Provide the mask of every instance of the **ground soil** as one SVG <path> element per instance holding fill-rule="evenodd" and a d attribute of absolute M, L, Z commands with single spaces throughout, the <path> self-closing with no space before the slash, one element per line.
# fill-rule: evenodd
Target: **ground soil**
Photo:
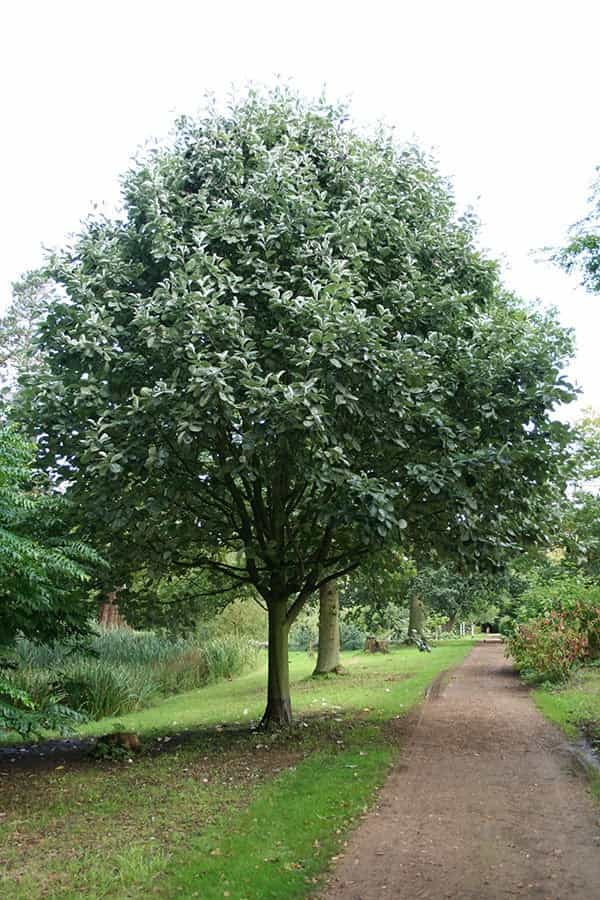
<path fill-rule="evenodd" d="M 349 841 L 343 856 L 339 858 L 322 900 L 440 900 L 489 900 L 518 897 L 552 900 L 593 900 L 600 897 L 600 809 L 589 794 L 585 774 L 560 733 L 541 716 L 505 656 L 501 643 L 478 644 L 462 666 L 430 693 L 406 738 L 400 761 L 382 791 L 379 801 Z"/>

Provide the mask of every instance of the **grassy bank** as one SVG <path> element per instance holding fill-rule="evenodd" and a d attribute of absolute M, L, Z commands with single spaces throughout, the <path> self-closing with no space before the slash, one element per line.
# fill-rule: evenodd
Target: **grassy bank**
<path fill-rule="evenodd" d="M 316 680 L 308 678 L 314 661 L 301 654 L 292 654 L 293 695 L 298 723 L 290 734 L 256 735 L 241 725 L 261 713 L 265 686 L 263 665 L 250 674 L 163 701 L 155 707 L 120 717 L 126 728 L 136 728 L 146 739 L 146 752 L 130 763 L 85 762 L 38 772 L 3 772 L 0 865 L 4 873 L 0 894 L 17 898 L 56 897 L 200 897 L 204 900 L 227 896 L 240 900 L 303 897 L 313 888 L 354 818 L 370 805 L 399 747 L 389 736 L 386 723 L 418 703 L 426 686 L 439 672 L 462 661 L 470 643 L 445 643 L 428 656 L 408 647 L 385 656 L 345 655 L 346 675 Z M 188 728 L 187 741 L 151 742 L 151 736 L 167 737 Z M 107 730 L 109 721 L 88 726 L 88 730 Z M 157 756 L 156 747 L 168 748 Z"/>
<path fill-rule="evenodd" d="M 559 687 L 547 687 L 536 689 L 533 693 L 536 704 L 543 714 L 562 729 L 569 738 L 575 739 L 584 735 L 591 746 L 600 754 L 600 668 L 582 668 L 572 675 L 568 683 Z M 588 773 L 592 790 L 596 798 L 600 801 L 600 773 L 590 767 Z"/>
<path fill-rule="evenodd" d="M 586 723 L 596 722 L 600 724 L 600 668 L 584 668 L 575 673 L 566 685 L 558 687 L 547 687 L 536 689 L 533 693 L 537 705 L 546 717 L 561 727 L 566 734 L 571 737 L 577 737 Z"/>
<path fill-rule="evenodd" d="M 295 716 L 334 712 L 338 715 L 353 715 L 360 710 L 362 718 L 382 720 L 404 711 L 414 700 L 415 693 L 424 688 L 436 673 L 454 663 L 471 646 L 471 642 L 444 642 L 430 654 L 421 654 L 413 647 L 395 651 L 386 655 L 342 652 L 342 663 L 346 670 L 346 675 L 314 679 L 310 677 L 315 666 L 315 658 L 303 653 L 290 653 L 290 676 L 292 683 L 292 702 Z M 152 707 L 114 718 L 110 717 L 84 726 L 80 732 L 85 735 L 101 734 L 111 729 L 117 722 L 143 735 L 179 733 L 183 730 L 232 723 L 243 724 L 258 720 L 264 711 L 267 670 L 266 652 L 262 652 L 255 670 L 224 684 L 219 683 L 168 698 Z"/>

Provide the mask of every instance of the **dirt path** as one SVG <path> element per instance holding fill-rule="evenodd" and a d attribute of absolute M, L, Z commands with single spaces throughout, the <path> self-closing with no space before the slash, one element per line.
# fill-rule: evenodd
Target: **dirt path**
<path fill-rule="evenodd" d="M 558 731 L 544 720 L 504 657 L 502 645 L 489 643 L 477 646 L 445 686 L 425 703 L 420 719 L 411 734 L 400 762 L 385 786 L 378 805 L 352 837 L 322 900 L 443 900 L 489 900 L 518 897 L 552 900 L 598 900 L 600 893 L 600 811 L 588 794 L 585 778 Z"/>

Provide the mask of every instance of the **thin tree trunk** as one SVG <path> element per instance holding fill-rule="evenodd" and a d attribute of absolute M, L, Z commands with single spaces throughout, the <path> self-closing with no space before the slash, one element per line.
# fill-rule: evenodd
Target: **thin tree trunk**
<path fill-rule="evenodd" d="M 421 598 L 417 595 L 413 595 L 410 600 L 409 617 L 409 637 L 411 637 L 415 631 L 420 636 L 424 636 L 425 622 L 425 608 Z"/>
<path fill-rule="evenodd" d="M 319 593 L 320 602 L 319 611 L 319 632 L 318 655 L 314 675 L 330 673 L 339 669 L 341 665 L 340 654 L 339 594 L 336 580 L 332 579 L 320 586 Z"/>
<path fill-rule="evenodd" d="M 292 722 L 292 716 L 289 682 L 288 636 L 289 626 L 286 620 L 287 610 L 287 605 L 285 601 L 271 599 L 268 603 L 268 625 L 269 629 L 268 644 L 268 686 L 267 705 L 260 724 L 261 728 L 290 726 Z"/>

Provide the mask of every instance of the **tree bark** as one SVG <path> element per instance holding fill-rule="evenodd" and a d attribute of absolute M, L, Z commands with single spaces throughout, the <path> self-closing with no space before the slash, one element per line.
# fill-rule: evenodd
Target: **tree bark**
<path fill-rule="evenodd" d="M 336 580 L 332 579 L 321 585 L 319 591 L 319 636 L 317 661 L 313 675 L 324 674 L 338 670 L 341 666 L 340 653 L 339 593 Z"/>
<path fill-rule="evenodd" d="M 457 615 L 456 614 L 449 616 L 448 621 L 442 626 L 442 630 L 448 633 L 452 632 L 454 628 L 456 623 Z"/>
<path fill-rule="evenodd" d="M 377 653 L 389 653 L 389 641 L 384 639 L 380 640 L 371 635 L 366 638 L 364 649 L 364 652 Z"/>
<path fill-rule="evenodd" d="M 120 614 L 117 599 L 118 592 L 123 588 L 117 588 L 107 593 L 107 598 L 105 602 L 101 604 L 98 621 L 100 625 L 108 629 L 124 628 L 128 627 L 124 617 Z"/>
<path fill-rule="evenodd" d="M 271 599 L 268 603 L 268 682 L 267 705 L 260 724 L 260 728 L 267 729 L 273 727 L 286 727 L 292 724 L 292 715 L 289 682 L 288 636 L 289 626 L 286 619 L 287 613 L 287 605 L 285 601 Z"/>
<path fill-rule="evenodd" d="M 422 637 L 424 636 L 425 622 L 425 608 L 421 598 L 417 595 L 413 595 L 410 600 L 409 617 L 409 638 L 415 632 Z"/>

